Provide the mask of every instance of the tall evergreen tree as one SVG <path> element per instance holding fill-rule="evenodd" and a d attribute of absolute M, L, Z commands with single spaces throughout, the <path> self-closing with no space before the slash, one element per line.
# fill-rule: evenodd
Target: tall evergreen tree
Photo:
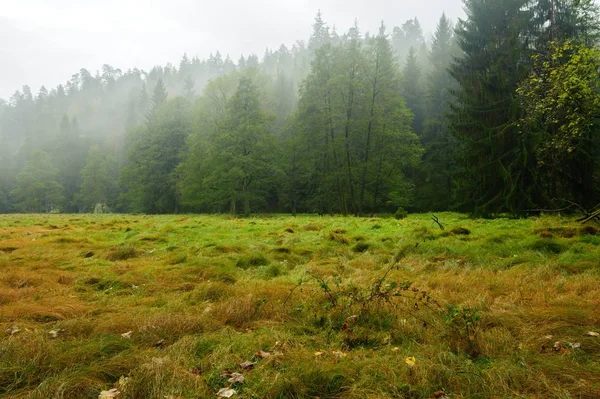
<path fill-rule="evenodd" d="M 425 119 L 421 141 L 425 148 L 425 152 L 416 177 L 417 194 L 415 204 L 418 210 L 446 210 L 451 208 L 454 185 L 453 180 L 456 170 L 455 159 L 456 143 L 449 131 L 447 117 L 453 97 L 451 93 L 455 83 L 448 70 L 454 58 L 459 55 L 454 36 L 452 24 L 444 13 L 438 23 L 431 45 L 431 50 L 429 60 L 431 70 L 427 77 L 424 87 L 426 95 L 424 101 Z"/>
<path fill-rule="evenodd" d="M 520 61 L 527 58 L 527 37 L 531 13 L 526 7 L 527 0 L 465 0 L 467 19 L 460 21 L 456 31 L 458 42 L 463 54 L 451 67 L 451 72 L 457 83 L 451 117 L 452 130 L 461 147 L 460 161 L 462 169 L 459 182 L 459 195 L 464 209 L 480 214 L 507 212 L 516 213 L 538 202 L 539 192 L 535 174 L 535 162 L 531 156 L 534 144 L 518 133 L 514 123 L 519 116 L 519 106 L 515 93 L 518 83 L 525 75 L 524 65 Z"/>

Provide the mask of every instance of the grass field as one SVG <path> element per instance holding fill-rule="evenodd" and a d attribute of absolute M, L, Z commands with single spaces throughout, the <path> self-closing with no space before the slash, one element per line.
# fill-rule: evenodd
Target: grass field
<path fill-rule="evenodd" d="M 600 398 L 600 338 L 593 333 L 600 332 L 600 233 L 592 226 L 583 227 L 566 218 L 544 217 L 521 220 L 483 220 L 447 213 L 438 215 L 444 230 L 432 222 L 429 215 L 411 215 L 407 219 L 286 216 L 238 219 L 225 216 L 25 215 L 0 215 L 0 396 L 8 398 L 98 398 L 103 390 L 105 397 L 134 398 L 208 398 L 231 394 L 240 398 Z"/>

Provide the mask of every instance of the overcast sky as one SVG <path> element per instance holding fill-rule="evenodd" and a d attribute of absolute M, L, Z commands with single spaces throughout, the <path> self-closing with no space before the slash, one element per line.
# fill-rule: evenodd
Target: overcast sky
<path fill-rule="evenodd" d="M 94 73 L 105 63 L 124 70 L 135 67 L 146 70 L 170 62 L 177 65 L 183 53 L 204 58 L 218 50 L 224 55 L 229 54 L 235 62 L 241 54 L 257 53 L 261 57 L 266 47 L 277 49 L 281 43 L 288 45 L 308 38 L 315 14 L 320 8 L 327 23 L 336 26 L 339 32 L 345 32 L 357 17 L 362 31 L 375 32 L 382 18 L 390 30 L 395 25 L 400 25 L 407 19 L 418 16 L 428 37 L 433 32 L 436 22 L 443 11 L 455 21 L 462 13 L 462 0 L 212 0 L 0 0 L 0 98 L 7 98 L 24 84 L 30 85 L 35 94 L 42 84 L 49 89 L 67 80 L 82 67 Z"/>

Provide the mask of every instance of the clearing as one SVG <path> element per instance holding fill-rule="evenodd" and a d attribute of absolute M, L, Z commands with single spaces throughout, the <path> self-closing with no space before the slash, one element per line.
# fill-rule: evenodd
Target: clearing
<path fill-rule="evenodd" d="M 273 216 L 249 218 L 218 216 L 55 215 L 0 215 L 0 396 L 8 398 L 98 398 L 102 391 L 105 398 L 206 398 L 231 395 L 235 398 L 600 398 L 600 249 L 598 229 L 555 216 L 516 220 L 483 220 L 450 213 L 437 214 L 445 229 L 441 230 L 427 215 L 411 215 L 407 219 L 298 216 Z"/>

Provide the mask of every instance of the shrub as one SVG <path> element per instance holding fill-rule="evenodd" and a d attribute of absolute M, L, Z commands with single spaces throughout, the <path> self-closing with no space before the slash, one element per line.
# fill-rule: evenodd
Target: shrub
<path fill-rule="evenodd" d="M 395 213 L 394 215 L 395 219 L 400 220 L 404 219 L 408 216 L 408 212 L 404 209 L 405 208 L 399 207 Z"/>

